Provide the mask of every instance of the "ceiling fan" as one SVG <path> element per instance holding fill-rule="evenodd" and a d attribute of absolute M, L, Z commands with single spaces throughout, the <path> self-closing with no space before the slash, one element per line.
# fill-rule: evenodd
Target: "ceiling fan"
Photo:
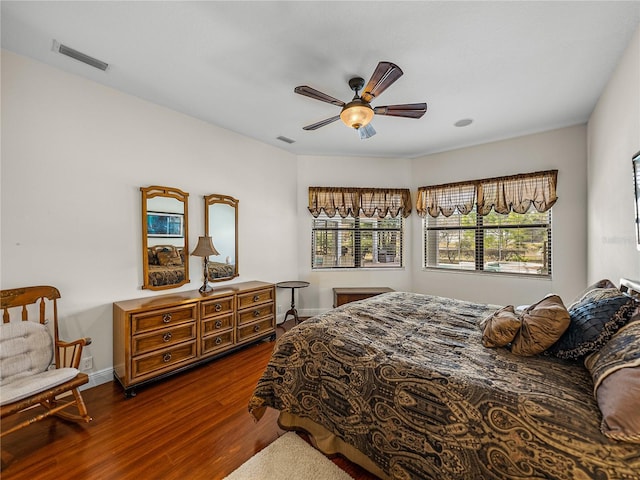
<path fill-rule="evenodd" d="M 361 139 L 369 138 L 376 133 L 370 123 L 374 115 L 381 115 L 420 119 L 427 110 L 427 103 L 406 104 L 372 107 L 369 103 L 376 98 L 399 78 L 403 75 L 402 70 L 396 65 L 390 62 L 380 62 L 365 87 L 365 80 L 360 77 L 351 78 L 348 83 L 355 94 L 351 102 L 346 103 L 306 85 L 295 87 L 294 92 L 308 97 L 342 107 L 340 114 L 303 127 L 304 130 L 314 130 L 334 122 L 340 119 L 348 126 L 357 130 Z"/>

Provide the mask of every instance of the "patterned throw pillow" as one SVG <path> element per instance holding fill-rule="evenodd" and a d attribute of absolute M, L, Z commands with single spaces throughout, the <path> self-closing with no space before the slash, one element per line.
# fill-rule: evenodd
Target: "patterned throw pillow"
<path fill-rule="evenodd" d="M 480 322 L 480 327 L 483 333 L 482 338 L 482 345 L 488 348 L 503 347 L 511 343 L 521 326 L 521 319 L 515 312 L 513 306 L 509 305 L 497 311 Z"/>
<path fill-rule="evenodd" d="M 583 300 L 585 296 L 594 290 L 599 289 L 617 289 L 616 285 L 608 279 L 603 279 L 589 286 L 578 295 L 568 307 L 569 310 L 578 303 Z"/>
<path fill-rule="evenodd" d="M 604 435 L 615 440 L 636 443 L 640 443 L 640 310 L 637 310 L 633 320 L 623 327 L 599 350 L 586 357 L 585 365 L 592 375 L 594 383 L 594 393 L 602 415 L 601 430 Z"/>
<path fill-rule="evenodd" d="M 521 317 L 522 325 L 512 343 L 511 353 L 523 356 L 532 356 L 543 352 L 557 341 L 569 326 L 570 322 L 570 316 L 560 297 L 556 295 L 549 295 L 537 303 L 530 306 L 523 312 Z"/>
<path fill-rule="evenodd" d="M 571 317 L 571 322 L 569 327 L 559 340 L 547 350 L 547 354 L 566 359 L 578 359 L 601 348 L 618 330 L 628 322 L 638 303 L 634 299 L 624 294 L 615 288 L 597 288 L 585 294 L 581 300 L 573 305 L 569 310 Z"/>
<path fill-rule="evenodd" d="M 148 249 L 147 247 L 148 263 L 150 265 L 158 265 L 158 260 L 153 248 L 149 247 Z"/>
<path fill-rule="evenodd" d="M 183 265 L 182 260 L 176 248 L 174 247 L 170 248 L 165 248 L 161 250 L 157 251 L 157 256 L 159 264 L 163 266 L 179 266 Z"/>

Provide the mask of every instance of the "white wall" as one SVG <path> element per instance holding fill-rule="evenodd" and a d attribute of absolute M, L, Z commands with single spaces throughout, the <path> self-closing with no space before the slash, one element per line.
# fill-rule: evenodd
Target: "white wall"
<path fill-rule="evenodd" d="M 557 192 L 559 198 L 552 211 L 552 279 L 531 278 L 463 272 L 425 270 L 416 265 L 413 270 L 412 286 L 414 291 L 481 302 L 500 304 L 530 304 L 540 299 L 548 293 L 555 292 L 568 302 L 585 287 L 587 266 L 586 261 L 586 126 L 582 125 L 436 154 L 413 160 L 412 165 L 412 192 L 421 186 L 554 169 L 559 169 Z M 422 259 L 421 219 L 413 215 L 413 252 L 414 264 L 421 265 Z"/>
<path fill-rule="evenodd" d="M 189 228 L 191 249 L 204 229 L 203 194 L 220 193 L 239 198 L 239 281 L 252 280 L 276 281 L 298 279 L 311 281 L 311 286 L 300 291 L 297 304 L 302 315 L 316 314 L 332 306 L 332 286 L 381 286 L 500 304 L 531 303 L 550 291 L 570 300 L 588 281 L 625 276 L 640 278 L 640 255 L 635 249 L 630 158 L 640 147 L 640 40 L 637 32 L 590 119 L 588 127 L 589 163 L 589 248 L 587 256 L 587 126 L 577 126 L 408 160 L 397 159 L 296 156 L 236 134 L 8 52 L 2 51 L 1 243 L 0 282 L 2 288 L 51 283 L 61 289 L 60 313 L 64 337 L 92 336 L 94 342 L 86 352 L 94 358 L 94 374 L 104 372 L 107 381 L 112 377 L 112 301 L 165 293 L 142 290 L 141 211 L 139 186 L 166 185 L 189 192 Z M 405 269 L 316 272 L 310 271 L 311 217 L 307 210 L 309 185 L 409 187 L 414 195 L 418 186 L 555 168 L 559 169 L 558 202 L 553 210 L 553 280 L 421 270 L 421 221 L 414 212 L 406 222 Z M 201 285 L 201 259 L 190 258 L 190 283 L 180 290 L 195 289 Z M 288 308 L 290 290 L 277 290 L 277 303 L 282 312 Z M 620 207 L 612 215 L 607 210 L 611 203 Z"/>
<path fill-rule="evenodd" d="M 296 157 L 280 150 L 9 52 L 2 51 L 1 276 L 2 289 L 49 283 L 60 288 L 62 299 L 59 305 L 62 338 L 93 337 L 86 354 L 93 356 L 94 372 L 103 372 L 111 379 L 112 355 L 112 305 L 114 301 L 166 293 L 142 290 L 141 186 L 160 185 L 178 188 L 189 193 L 189 220 L 190 250 L 204 230 L 204 194 L 227 194 L 239 199 L 239 278 L 233 281 L 260 280 L 273 282 L 297 277 L 297 222 Z M 197 289 L 202 283 L 202 259 L 190 258 L 190 282 L 179 290 Z M 279 291 L 277 303 L 287 306 L 288 297 Z"/>
<path fill-rule="evenodd" d="M 588 280 L 592 282 L 608 277 L 617 284 L 621 277 L 640 279 L 640 252 L 636 247 L 634 200 L 631 157 L 640 150 L 640 27 L 635 34 L 601 96 L 588 122 L 588 189 L 589 193 L 588 210 Z"/>
<path fill-rule="evenodd" d="M 410 221 L 406 222 L 404 252 L 405 268 L 383 269 L 311 271 L 311 231 L 312 217 L 308 210 L 308 187 L 313 186 L 368 187 L 383 188 L 410 188 L 410 160 L 404 159 L 353 157 L 299 156 L 298 161 L 298 222 L 299 226 L 297 239 L 299 246 L 298 259 L 299 279 L 309 281 L 312 285 L 299 291 L 299 304 L 302 315 L 313 315 L 331 308 L 333 303 L 332 288 L 350 286 L 379 286 L 390 287 L 396 290 L 411 290 L 411 270 L 414 263 L 411 254 L 412 230 Z M 354 135 L 354 141 L 361 141 Z M 412 216 L 416 217 L 414 208 Z"/>

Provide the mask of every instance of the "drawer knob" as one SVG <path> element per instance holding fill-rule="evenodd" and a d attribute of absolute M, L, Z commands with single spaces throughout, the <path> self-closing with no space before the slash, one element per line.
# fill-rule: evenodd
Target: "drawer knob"
<path fill-rule="evenodd" d="M 215 328 L 217 329 L 221 328 L 222 324 L 223 323 L 219 320 L 218 319 L 215 323 Z"/>
<path fill-rule="evenodd" d="M 261 313 L 261 311 L 260 310 L 256 310 L 253 312 L 253 316 L 255 317 L 259 317 Z"/>
<path fill-rule="evenodd" d="M 163 358 L 163 362 L 167 363 L 168 362 L 171 360 L 172 356 L 173 355 L 169 352 L 165 354 L 164 354 Z"/>
<path fill-rule="evenodd" d="M 163 335 L 163 341 L 165 342 L 169 342 L 172 338 L 172 333 L 170 332 L 168 332 Z"/>
<path fill-rule="evenodd" d="M 260 297 L 260 296 L 256 294 L 255 296 L 254 294 L 253 301 L 255 302 L 259 301 Z"/>
<path fill-rule="evenodd" d="M 216 345 L 220 345 L 222 342 L 222 338 L 220 337 L 216 337 L 215 342 Z"/>
<path fill-rule="evenodd" d="M 253 329 L 254 332 L 258 332 L 260 329 L 261 328 L 260 325 L 255 325 Z"/>
<path fill-rule="evenodd" d="M 172 316 L 171 313 L 165 313 L 164 315 L 163 313 L 162 319 L 163 323 L 168 323 L 172 320 Z"/>
<path fill-rule="evenodd" d="M 222 309 L 222 305 L 218 303 L 216 303 L 214 308 L 216 312 L 220 312 Z"/>

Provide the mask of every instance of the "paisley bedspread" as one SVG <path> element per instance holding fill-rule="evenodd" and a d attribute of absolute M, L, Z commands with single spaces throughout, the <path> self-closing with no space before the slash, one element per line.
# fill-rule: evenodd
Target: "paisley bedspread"
<path fill-rule="evenodd" d="M 218 262 L 208 261 L 208 271 L 209 279 L 226 278 L 234 276 L 235 269 L 235 265 Z"/>
<path fill-rule="evenodd" d="M 278 339 L 271 359 L 249 402 L 249 411 L 259 420 L 267 406 L 315 422 L 366 456 L 390 479 L 551 479 L 572 480 L 595 479 L 640 479 L 640 446 L 611 441 L 599 432 L 601 416 L 593 394 L 593 380 L 582 364 L 544 356 L 517 357 L 505 349 L 489 349 L 482 346 L 478 321 L 501 307 L 404 292 L 394 292 L 351 303 L 304 321 Z"/>
<path fill-rule="evenodd" d="M 149 285 L 156 286 L 175 285 L 183 282 L 185 278 L 185 268 L 183 265 L 175 266 L 167 266 L 149 265 Z"/>

